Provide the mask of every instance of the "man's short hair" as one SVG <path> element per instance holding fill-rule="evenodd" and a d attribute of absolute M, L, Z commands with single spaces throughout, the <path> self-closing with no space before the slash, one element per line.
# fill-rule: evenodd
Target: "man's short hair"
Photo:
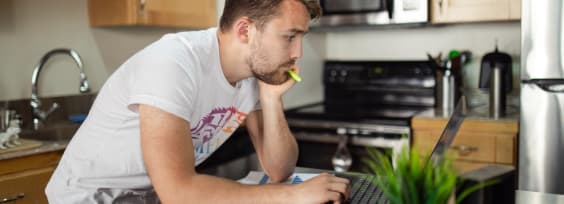
<path fill-rule="evenodd" d="M 273 17 L 279 15 L 279 8 L 282 2 L 287 0 L 226 0 L 224 9 L 220 21 L 220 27 L 221 31 L 229 31 L 235 20 L 243 16 L 247 17 L 256 24 L 257 28 L 261 31 L 263 29 L 265 24 Z M 311 19 L 315 19 L 321 16 L 321 9 L 317 0 L 291 0 L 301 2 L 305 6 L 309 13 Z"/>

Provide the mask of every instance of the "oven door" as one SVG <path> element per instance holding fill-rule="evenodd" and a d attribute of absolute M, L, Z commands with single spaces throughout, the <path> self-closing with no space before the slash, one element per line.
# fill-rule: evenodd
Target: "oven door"
<path fill-rule="evenodd" d="M 391 152 L 393 157 L 399 153 L 402 147 L 409 146 L 410 136 L 410 127 L 395 127 L 395 131 L 379 131 L 374 129 L 348 128 L 357 134 L 347 134 L 348 140 L 347 147 L 352 157 L 352 164 L 349 171 L 358 172 L 363 172 L 368 166 L 362 162 L 362 158 L 368 158 L 367 148 L 375 148 L 384 152 Z M 332 159 L 336 152 L 339 141 L 339 137 L 335 129 L 327 128 L 303 128 L 291 127 L 293 133 L 298 141 L 299 151 L 298 166 L 330 170 L 334 170 L 332 163 Z"/>

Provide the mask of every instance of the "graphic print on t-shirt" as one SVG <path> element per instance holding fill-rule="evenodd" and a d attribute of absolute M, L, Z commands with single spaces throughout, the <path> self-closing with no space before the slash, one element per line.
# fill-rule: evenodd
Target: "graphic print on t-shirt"
<path fill-rule="evenodd" d="M 227 108 L 221 107 L 215 108 L 200 120 L 195 127 L 191 129 L 192 138 L 194 145 L 195 159 L 197 165 L 204 160 L 220 146 L 237 128 L 244 120 L 248 113 L 240 112 L 234 107 L 225 107 Z"/>

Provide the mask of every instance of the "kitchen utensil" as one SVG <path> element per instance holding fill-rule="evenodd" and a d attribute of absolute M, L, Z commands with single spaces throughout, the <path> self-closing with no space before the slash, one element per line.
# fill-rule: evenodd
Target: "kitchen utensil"
<path fill-rule="evenodd" d="M 447 59 L 444 63 L 443 67 L 442 72 L 437 72 L 437 80 L 438 84 L 437 86 L 437 90 L 438 98 L 437 96 L 438 105 L 442 110 L 443 114 L 448 115 L 453 111 L 455 105 L 462 94 L 462 90 L 461 63 L 461 56 L 457 55 L 451 59 Z"/>
<path fill-rule="evenodd" d="M 448 54 L 448 58 L 444 60 L 441 59 L 439 54 L 438 58 L 434 58 L 427 52 L 427 57 L 434 62 L 436 69 L 437 92 L 436 93 L 437 107 L 441 109 L 444 116 L 448 116 L 453 110 L 455 105 L 462 94 L 463 84 L 462 75 L 463 69 L 462 71 L 463 66 L 471 60 L 472 54 L 470 51 L 466 50 L 461 51 L 455 50 L 451 50 Z"/>

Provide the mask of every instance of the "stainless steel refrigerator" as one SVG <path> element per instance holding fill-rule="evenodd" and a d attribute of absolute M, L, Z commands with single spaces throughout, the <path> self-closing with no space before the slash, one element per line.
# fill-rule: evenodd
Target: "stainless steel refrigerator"
<path fill-rule="evenodd" d="M 564 20 L 562 0 L 522 0 L 521 37 L 521 100 L 519 150 L 518 189 L 516 193 L 516 203 L 534 204 L 539 203 L 564 203 L 564 70 L 564 40 L 563 36 Z"/>

